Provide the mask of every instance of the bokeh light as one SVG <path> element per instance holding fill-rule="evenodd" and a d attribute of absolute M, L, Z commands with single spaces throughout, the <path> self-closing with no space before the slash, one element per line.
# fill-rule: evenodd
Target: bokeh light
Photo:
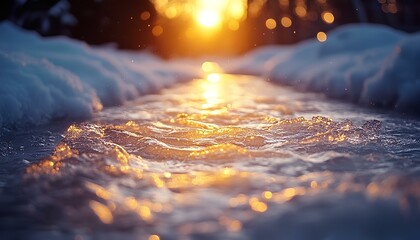
<path fill-rule="evenodd" d="M 152 234 L 154 235 L 149 235 L 151 236 L 147 239 L 150 240 L 160 240 L 160 237 L 158 235 Z"/>
<path fill-rule="evenodd" d="M 307 15 L 307 11 L 305 7 L 303 6 L 298 6 L 295 8 L 295 12 L 297 16 L 301 17 L 305 17 Z"/>
<path fill-rule="evenodd" d="M 320 42 L 325 42 L 327 39 L 327 34 L 324 32 L 318 32 L 317 35 L 317 40 Z"/>
<path fill-rule="evenodd" d="M 163 30 L 164 31 L 162 26 L 158 25 L 154 26 L 152 30 L 152 34 L 157 37 L 163 34 Z"/>
<path fill-rule="evenodd" d="M 270 18 L 266 20 L 265 24 L 267 28 L 271 30 L 276 28 L 277 24 L 275 20 L 272 18 Z"/>
<path fill-rule="evenodd" d="M 150 19 L 151 15 L 149 11 L 145 11 L 141 13 L 140 16 L 141 20 L 145 21 Z"/>
<path fill-rule="evenodd" d="M 292 23 L 292 20 L 288 17 L 282 17 L 281 19 L 281 23 L 283 27 L 287 28 L 291 27 Z"/>
<path fill-rule="evenodd" d="M 328 24 L 332 24 L 334 22 L 335 18 L 333 14 L 330 12 L 326 11 L 324 12 L 323 12 L 321 16 L 322 16 L 323 21 Z"/>

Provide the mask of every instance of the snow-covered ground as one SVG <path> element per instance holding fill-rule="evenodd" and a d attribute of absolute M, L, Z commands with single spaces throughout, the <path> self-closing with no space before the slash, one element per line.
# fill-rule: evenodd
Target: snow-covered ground
<path fill-rule="evenodd" d="M 190 64 L 180 62 L 172 63 L 164 61 L 153 55 L 145 52 L 122 52 L 109 47 L 94 48 L 80 42 L 63 37 L 58 37 L 45 39 L 36 34 L 22 30 L 9 23 L 1 23 L 0 29 L 0 126 L 19 126 L 43 124 L 55 119 L 71 118 L 69 119 L 91 117 L 94 111 L 100 110 L 104 106 L 116 106 L 142 95 L 155 92 L 162 88 L 170 86 L 177 82 L 191 79 L 198 74 L 197 68 Z"/>
<path fill-rule="evenodd" d="M 145 94 L 151 93 L 180 81 L 188 80 L 200 75 L 200 63 L 196 61 L 164 61 L 148 52 L 122 52 L 109 47 L 91 47 L 80 42 L 63 37 L 43 38 L 34 33 L 21 30 L 8 22 L 0 24 L 0 117 L 0 126 L 10 127 L 43 124 L 56 119 L 78 119 L 90 117 L 104 106 L 116 106 Z M 242 56 L 219 62 L 227 72 L 244 74 L 261 75 L 277 83 L 292 85 L 299 89 L 322 92 L 331 97 L 350 101 L 368 106 L 383 107 L 416 114 L 420 113 L 420 97 L 420 34 L 406 34 L 380 25 L 347 25 L 330 33 L 327 42 L 321 43 L 313 39 L 290 47 L 272 46 L 262 47 Z"/>
<path fill-rule="evenodd" d="M 389 108 L 404 112 L 418 114 L 420 113 L 420 58 L 420 33 L 414 34 L 406 34 L 381 25 L 358 24 L 344 26 L 335 30 L 328 34 L 328 39 L 324 44 L 312 39 L 293 46 L 287 47 L 271 46 L 259 48 L 239 58 L 222 64 L 228 72 L 233 73 L 261 75 L 276 83 L 291 85 L 299 89 L 325 93 L 328 97 L 342 99 L 368 106 Z"/>

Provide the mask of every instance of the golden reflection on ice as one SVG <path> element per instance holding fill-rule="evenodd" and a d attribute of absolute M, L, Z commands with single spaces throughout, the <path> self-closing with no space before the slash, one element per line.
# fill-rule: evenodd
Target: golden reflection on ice
<path fill-rule="evenodd" d="M 160 240 L 160 237 L 158 235 L 154 234 L 153 235 L 149 235 L 151 236 L 147 239 L 150 240 Z"/>
<path fill-rule="evenodd" d="M 223 90 L 221 88 L 221 84 L 217 83 L 220 81 L 214 81 L 215 78 L 211 80 L 208 78 L 209 82 L 203 82 L 202 87 L 203 92 L 202 93 L 203 98 L 206 101 L 202 106 L 203 109 L 208 109 L 212 108 L 217 107 L 218 104 L 222 103 L 222 98 L 221 94 L 223 94 Z M 216 76 L 214 75 L 216 74 L 212 74 L 207 77 Z M 219 75 L 215 75 L 217 76 L 219 76 Z"/>
<path fill-rule="evenodd" d="M 92 201 L 88 202 L 90 207 L 93 211 L 104 224 L 111 224 L 113 221 L 113 217 L 112 213 L 108 207 L 101 203 L 92 200 Z"/>
<path fill-rule="evenodd" d="M 110 200 L 112 196 L 110 192 L 101 186 L 91 182 L 86 182 L 85 186 L 93 192 L 99 197 L 105 200 Z"/>
<path fill-rule="evenodd" d="M 206 76 L 206 81 L 202 81 L 200 86 L 200 90 L 202 93 L 203 100 L 205 100 L 204 104 L 202 104 L 203 113 L 212 114 L 217 114 L 218 112 L 222 112 L 227 110 L 226 106 L 223 106 L 227 99 L 228 89 L 226 89 L 226 85 L 227 85 L 225 81 L 228 81 L 224 75 L 217 73 L 211 73 Z"/>
<path fill-rule="evenodd" d="M 215 73 L 211 73 L 213 74 L 209 74 L 207 77 L 207 80 L 210 82 L 215 83 L 219 82 L 222 78 L 222 75 Z"/>
<path fill-rule="evenodd" d="M 56 146 L 56 147 L 52 155 L 52 156 L 49 157 L 36 164 L 32 165 L 25 170 L 29 174 L 36 174 L 34 175 L 43 174 L 57 174 L 60 170 L 61 165 L 61 160 L 64 159 L 73 157 L 78 155 L 78 151 L 77 150 L 73 150 L 65 143 L 61 143 Z"/>
<path fill-rule="evenodd" d="M 273 195 L 271 191 L 264 191 L 262 194 L 263 198 L 266 198 L 264 199 L 270 200 L 271 199 Z"/>
<path fill-rule="evenodd" d="M 220 225 L 225 226 L 226 229 L 231 232 L 239 232 L 242 228 L 242 223 L 238 220 L 230 218 L 226 216 L 221 216 L 219 219 L 219 221 Z"/>
<path fill-rule="evenodd" d="M 121 116 L 114 121 L 73 124 L 65 131 L 63 141 L 57 145 L 51 156 L 27 168 L 25 177 L 31 181 L 48 176 L 52 179 L 50 185 L 76 179 L 77 186 L 71 191 L 81 194 L 85 199 L 81 201 L 102 224 L 118 223 L 121 216 L 130 216 L 137 225 L 150 227 L 148 239 L 159 240 L 159 223 L 187 218 L 189 211 L 204 211 L 203 204 L 210 202 L 208 211 L 214 211 L 214 219 L 199 221 L 186 220 L 173 227 L 178 234 L 184 235 L 224 230 L 232 234 L 240 234 L 245 222 L 254 216 L 258 216 L 298 198 L 320 194 L 327 190 L 340 194 L 359 191 L 371 199 L 391 196 L 392 188 L 398 184 L 391 179 L 362 184 L 357 183 L 343 174 L 336 175 L 324 170 L 313 173 L 305 170 L 296 175 L 274 174 L 265 170 L 267 165 L 278 166 L 296 161 L 297 156 L 289 153 L 294 149 L 309 148 L 319 143 L 328 144 L 356 144 L 368 131 L 363 127 L 355 126 L 349 121 L 338 122 L 322 116 L 307 118 L 295 116 L 295 107 L 290 107 L 286 101 L 275 94 L 263 97 L 253 92 L 270 91 L 265 82 L 257 82 L 252 89 L 246 89 L 238 77 L 222 74 L 217 64 L 206 62 L 201 65 L 207 77 L 192 82 L 189 91 L 182 93 L 185 98 L 170 96 L 155 101 L 151 96 L 136 106 L 138 111 L 151 113 L 152 119 L 128 119 Z M 407 208 L 407 201 L 401 197 L 399 201 L 402 207 Z M 412 185 L 412 193 L 420 192 Z M 291 145 L 289 152 L 283 151 Z"/>
<path fill-rule="evenodd" d="M 253 211 L 262 213 L 266 211 L 267 211 L 268 207 L 266 203 L 261 201 L 257 198 L 255 197 L 251 197 L 249 200 L 249 204 L 251 208 Z"/>

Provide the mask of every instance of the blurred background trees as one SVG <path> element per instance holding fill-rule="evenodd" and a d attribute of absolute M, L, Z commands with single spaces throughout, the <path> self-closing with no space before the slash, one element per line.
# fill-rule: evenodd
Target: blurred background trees
<path fill-rule="evenodd" d="M 254 35 L 265 36 L 256 40 L 258 44 L 275 43 L 285 44 L 292 43 L 305 39 L 315 37 L 319 31 L 325 32 L 344 24 L 360 22 L 369 23 L 385 24 L 394 28 L 409 32 L 420 31 L 420 13 L 420 1 L 414 0 L 310 0 L 249 0 L 248 9 L 249 15 L 248 19 L 249 25 L 256 24 L 252 30 Z M 274 26 L 267 22 L 267 19 L 273 19 L 275 22 Z M 265 23 L 267 28 L 261 28 Z"/>
<path fill-rule="evenodd" d="M 227 0 L 2 0 L 0 4 L 0 20 L 8 20 L 24 28 L 36 31 L 45 36 L 64 35 L 84 41 L 90 44 L 102 44 L 111 43 L 125 49 L 140 49 L 149 48 L 163 56 L 198 56 L 204 54 L 230 55 L 240 53 L 264 44 L 289 44 L 317 36 L 319 32 L 327 32 L 336 27 L 347 23 L 362 22 L 385 24 L 397 29 L 409 32 L 420 31 L 420 1 L 416 0 Z M 222 20 L 207 11 L 200 16 L 198 12 L 211 8 L 207 3 L 218 4 Z M 210 21 L 221 21 L 217 23 Z"/>
<path fill-rule="evenodd" d="M 144 48 L 150 45 L 152 40 L 152 35 L 150 31 L 156 16 L 152 3 L 147 0 L 140 1 L 138 0 L 2 0 L 0 17 L 4 20 L 8 20 L 26 29 L 34 30 L 45 36 L 64 35 L 85 41 L 90 44 L 99 44 L 112 43 L 121 48 L 132 49 Z"/>

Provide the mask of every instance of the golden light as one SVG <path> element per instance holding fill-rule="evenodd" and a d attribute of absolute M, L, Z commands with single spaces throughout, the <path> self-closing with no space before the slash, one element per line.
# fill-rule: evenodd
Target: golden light
<path fill-rule="evenodd" d="M 229 15 L 233 18 L 238 20 L 242 19 L 245 14 L 245 9 L 244 5 L 242 1 L 234 1 L 230 4 L 229 11 Z"/>
<path fill-rule="evenodd" d="M 102 221 L 105 224 L 111 224 L 113 221 L 113 217 L 112 213 L 109 208 L 105 205 L 96 201 L 91 200 L 89 203 L 89 205 L 90 207 L 97 216 L 101 222 Z"/>
<path fill-rule="evenodd" d="M 209 74 L 207 77 L 207 80 L 211 82 L 219 82 L 221 78 L 221 75 L 216 73 L 211 73 L 213 74 Z"/>
<path fill-rule="evenodd" d="M 256 1 L 251 1 L 249 5 L 249 12 L 251 16 L 258 16 L 262 10 L 266 1 L 267 0 L 254 0 Z"/>
<path fill-rule="evenodd" d="M 222 19 L 220 12 L 213 10 L 203 10 L 199 12 L 198 12 L 196 16 L 196 19 L 199 24 L 204 27 L 209 28 L 214 28 L 220 26 Z"/>
<path fill-rule="evenodd" d="M 216 71 L 214 72 L 209 72 L 201 82 L 200 80 L 200 89 L 203 101 L 201 108 L 208 114 L 217 114 L 221 112 L 220 105 L 226 100 L 229 90 L 225 89 L 227 80 L 225 75 Z M 232 149 L 232 147 L 227 145 L 222 147 L 223 143 L 219 148 L 213 149 L 209 148 L 200 153 L 200 151 L 193 154 L 208 154 L 212 152 L 216 152 L 220 150 L 221 152 L 226 151 L 231 151 L 228 149 Z M 220 172 L 225 175 L 232 172 L 232 169 L 224 169 Z M 213 68 L 218 65 L 210 65 L 211 62 L 206 62 L 209 64 L 203 64 L 204 68 L 211 66 Z"/>
<path fill-rule="evenodd" d="M 335 18 L 333 14 L 330 12 L 326 11 L 322 13 L 321 16 L 324 22 L 328 24 L 332 24 L 334 22 Z"/>
<path fill-rule="evenodd" d="M 257 198 L 253 197 L 249 199 L 249 204 L 251 208 L 253 211 L 262 213 L 267 211 L 268 207 L 266 203 L 263 202 L 258 200 Z"/>
<path fill-rule="evenodd" d="M 160 15 L 168 19 L 172 19 L 182 15 L 190 18 L 200 27 L 212 29 L 219 29 L 224 23 L 228 24 L 230 29 L 236 31 L 239 27 L 239 23 L 246 18 L 248 4 L 246 0 L 186 0 L 182 1 L 170 0 L 151 0 Z"/>
<path fill-rule="evenodd" d="M 154 235 L 150 235 L 148 239 L 151 240 L 160 240 L 160 237 L 158 235 L 152 234 Z"/>
<path fill-rule="evenodd" d="M 264 191 L 262 194 L 263 197 L 268 200 L 272 198 L 273 195 L 272 192 L 268 191 Z"/>
<path fill-rule="evenodd" d="M 228 230 L 228 231 L 233 232 L 239 232 L 242 228 L 242 224 L 241 222 L 237 220 L 234 220 L 232 221 L 226 226 Z"/>
<path fill-rule="evenodd" d="M 237 31 L 239 29 L 240 25 L 238 21 L 234 20 L 232 21 L 230 21 L 228 25 L 229 29 L 233 31 Z"/>
<path fill-rule="evenodd" d="M 204 82 L 202 83 L 202 87 L 204 91 L 202 92 L 202 96 L 205 101 L 205 102 L 202 107 L 204 109 L 213 108 L 218 105 L 221 101 L 221 96 L 222 92 L 220 90 L 221 84 L 219 84 L 219 80 L 215 81 L 210 81 L 212 80 L 208 79 L 207 78 L 208 82 Z"/>
<path fill-rule="evenodd" d="M 301 6 L 297 6 L 295 9 L 295 12 L 297 16 L 301 17 L 305 17 L 307 15 L 307 11 L 305 7 Z"/>
<path fill-rule="evenodd" d="M 202 69 L 205 74 L 205 79 L 208 81 L 203 82 L 202 86 L 203 90 L 203 97 L 206 101 L 204 105 L 203 106 L 204 109 L 211 108 L 215 106 L 220 103 L 221 99 L 220 98 L 221 93 L 222 95 L 221 86 L 224 85 L 220 82 L 223 80 L 222 70 L 218 64 L 214 62 L 207 61 L 202 64 Z"/>
<path fill-rule="evenodd" d="M 203 71 L 204 72 L 208 74 L 213 73 L 219 73 L 221 72 L 221 68 L 220 67 L 217 63 L 213 62 L 212 62 L 207 61 L 203 63 L 201 67 Z"/>
<path fill-rule="evenodd" d="M 170 7 L 165 10 L 165 15 L 170 19 L 175 18 L 177 16 L 178 12 L 176 8 L 174 7 Z"/>
<path fill-rule="evenodd" d="M 153 217 L 151 210 L 148 206 L 140 206 L 138 209 L 138 214 L 143 220 L 147 221 L 151 221 Z"/>
<path fill-rule="evenodd" d="M 267 28 L 271 30 L 276 28 L 277 24 L 275 20 L 272 18 L 270 18 L 266 20 L 265 24 Z"/>
<path fill-rule="evenodd" d="M 288 17 L 282 17 L 281 19 L 281 23 L 283 27 L 287 28 L 291 27 L 292 23 L 292 20 Z"/>
<path fill-rule="evenodd" d="M 325 42 L 327 39 L 328 38 L 326 33 L 324 32 L 318 32 L 317 35 L 317 40 L 320 42 Z"/>

